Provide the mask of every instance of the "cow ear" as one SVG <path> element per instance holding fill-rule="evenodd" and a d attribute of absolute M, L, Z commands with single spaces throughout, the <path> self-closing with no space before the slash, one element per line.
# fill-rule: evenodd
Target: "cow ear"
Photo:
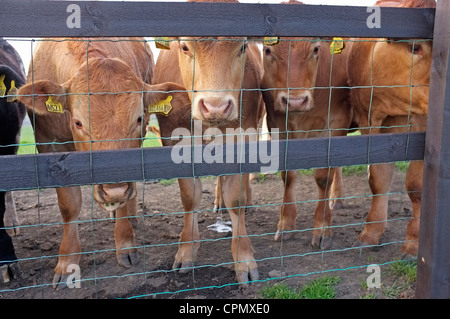
<path fill-rule="evenodd" d="M 63 113 L 66 108 L 67 96 L 65 87 L 47 80 L 40 80 L 33 83 L 26 84 L 19 89 L 18 93 L 19 97 L 19 101 L 26 105 L 28 109 L 32 110 L 38 114 Z"/>
<path fill-rule="evenodd" d="M 172 82 L 167 82 L 162 84 L 150 85 L 146 85 L 146 92 L 144 100 L 145 106 L 148 113 L 161 114 L 169 116 L 172 109 L 183 106 L 191 104 L 189 97 L 184 87 Z"/>

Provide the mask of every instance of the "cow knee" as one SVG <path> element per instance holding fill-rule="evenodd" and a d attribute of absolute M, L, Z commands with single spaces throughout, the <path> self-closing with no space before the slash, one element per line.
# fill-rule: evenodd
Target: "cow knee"
<path fill-rule="evenodd" d="M 422 189 L 421 185 L 408 185 L 407 188 L 408 195 L 412 203 L 420 203 L 422 199 L 421 197 L 422 193 Z"/>
<path fill-rule="evenodd" d="M 331 182 L 329 177 L 327 176 L 316 176 L 315 179 L 316 183 L 320 189 L 324 190 L 328 188 L 329 188 L 330 182 Z"/>

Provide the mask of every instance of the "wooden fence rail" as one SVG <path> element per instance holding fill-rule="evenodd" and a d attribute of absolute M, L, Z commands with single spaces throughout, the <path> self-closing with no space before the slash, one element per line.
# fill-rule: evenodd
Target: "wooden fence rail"
<path fill-rule="evenodd" d="M 119 2 L 3 0 L 0 13 L 1 37 L 75 37 L 142 36 L 146 37 L 163 36 L 249 36 L 259 38 L 266 36 L 357 37 L 421 38 L 434 39 L 432 80 L 430 91 L 430 107 L 426 140 L 424 133 L 406 134 L 393 134 L 323 139 L 290 140 L 287 149 L 284 141 L 279 144 L 281 169 L 293 169 L 363 164 L 425 159 L 424 185 L 418 265 L 417 297 L 450 298 L 450 251 L 448 244 L 450 240 L 450 175 L 450 146 L 448 142 L 450 135 L 450 72 L 448 66 L 449 58 L 450 6 L 449 1 L 439 0 L 437 9 L 413 9 L 381 8 L 381 28 L 368 28 L 367 21 L 371 13 L 364 7 L 320 6 L 292 6 L 261 4 L 159 3 L 129 3 Z M 155 148 L 106 152 L 44 154 L 0 157 L 0 190 L 111 182 L 160 178 L 167 178 L 212 175 L 259 171 L 262 162 L 232 165 L 214 164 L 174 164 L 170 159 L 171 148 Z M 68 20 L 79 9 L 80 25 L 67 25 Z M 111 174 L 115 167 L 120 169 Z"/>

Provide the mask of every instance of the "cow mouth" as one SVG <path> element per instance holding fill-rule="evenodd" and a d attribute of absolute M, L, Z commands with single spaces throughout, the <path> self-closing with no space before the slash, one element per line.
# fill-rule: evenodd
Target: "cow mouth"
<path fill-rule="evenodd" d="M 104 210 L 108 212 L 112 212 L 116 210 L 125 206 L 126 204 L 126 202 L 120 202 L 116 203 L 100 203 L 100 205 Z"/>
<path fill-rule="evenodd" d="M 133 183 L 121 183 L 115 184 L 94 185 L 94 198 L 98 203 L 103 210 L 108 212 L 112 212 L 125 206 L 129 200 L 132 200 L 137 195 L 136 190 Z"/>

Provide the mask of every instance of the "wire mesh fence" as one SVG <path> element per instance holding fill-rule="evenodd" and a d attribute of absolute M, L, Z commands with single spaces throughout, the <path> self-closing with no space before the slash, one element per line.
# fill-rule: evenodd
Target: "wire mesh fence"
<path fill-rule="evenodd" d="M 28 154 L 3 158 L 2 191 L 13 191 L 21 225 L 6 225 L 5 230 L 21 233 L 12 238 L 23 275 L 0 288 L 2 298 L 183 298 L 187 297 L 246 298 L 257 297 L 262 286 L 281 281 L 297 286 L 321 275 L 339 276 L 342 281 L 338 295 L 357 298 L 366 294 L 367 267 L 380 265 L 388 278 L 388 265 L 399 263 L 402 254 L 413 255 L 418 240 L 407 236 L 407 225 L 418 218 L 415 205 L 420 185 L 405 189 L 411 179 L 406 173 L 423 155 L 424 129 L 423 103 L 417 105 L 422 90 L 428 90 L 428 80 L 421 77 L 423 64 L 431 64 L 431 39 L 402 40 L 331 38 L 262 38 L 206 37 L 167 39 L 161 51 L 155 50 L 154 43 L 161 47 L 161 38 L 131 39 L 126 38 L 30 39 L 34 53 L 28 73 L 29 92 L 20 87 L 19 99 L 27 105 L 35 134 L 23 145 L 34 147 Z M 387 68 L 382 75 L 386 83 L 373 82 L 380 71 L 373 58 L 380 46 L 394 47 L 409 66 L 402 74 L 406 82 L 396 81 L 400 71 Z M 348 69 L 358 66 L 358 80 L 367 71 L 369 82 L 347 83 L 347 61 L 355 45 L 370 45 L 368 70 L 355 62 Z M 407 96 L 395 108 L 383 110 L 388 117 L 379 118 L 379 99 L 397 94 Z M 388 176 L 389 182 L 379 183 L 367 179 L 367 165 L 376 163 L 370 175 Z M 381 215 L 366 219 L 373 202 L 381 206 Z M 49 74 L 52 58 L 67 74 Z M 55 291 L 49 287 L 61 288 L 66 284 L 70 288 Z M 352 102 L 363 106 L 356 112 Z"/>

